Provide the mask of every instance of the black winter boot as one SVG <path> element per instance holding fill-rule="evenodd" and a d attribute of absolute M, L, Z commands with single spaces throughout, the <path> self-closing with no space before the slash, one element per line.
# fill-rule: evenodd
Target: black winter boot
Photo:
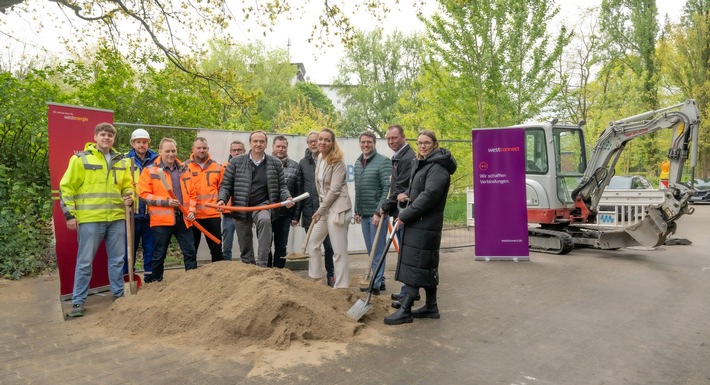
<path fill-rule="evenodd" d="M 408 289 L 404 297 L 401 302 L 401 307 L 394 313 L 384 319 L 384 323 L 388 325 L 396 325 L 413 322 L 413 316 L 411 310 L 412 305 L 414 301 L 414 293 L 416 289 L 408 286 L 407 289 Z"/>
<path fill-rule="evenodd" d="M 391 299 L 395 301 L 400 301 L 404 298 L 404 294 L 402 293 L 392 293 L 391 295 Z M 419 293 L 417 292 L 416 296 L 414 298 L 415 301 L 419 301 L 421 298 Z M 398 308 L 400 306 L 395 307 L 395 306 L 392 307 Z"/>
<path fill-rule="evenodd" d="M 438 309 L 436 295 L 437 287 L 433 287 L 429 288 L 425 288 L 426 298 L 426 304 L 422 307 L 411 312 L 414 319 L 415 318 L 421 318 L 440 319 L 440 314 Z"/>

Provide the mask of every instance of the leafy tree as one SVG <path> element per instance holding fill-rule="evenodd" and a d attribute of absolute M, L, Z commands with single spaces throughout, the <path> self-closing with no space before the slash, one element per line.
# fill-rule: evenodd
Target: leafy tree
<path fill-rule="evenodd" d="M 684 14 L 681 21 L 677 23 L 666 23 L 664 34 L 658 44 L 658 54 L 662 81 L 669 96 L 674 96 L 679 93 L 685 98 L 693 98 L 697 101 L 703 116 L 700 133 L 699 144 L 699 167 L 704 177 L 710 176 L 710 133 L 707 128 L 710 121 L 710 115 L 708 109 L 710 98 L 710 2 L 703 0 L 689 0 L 684 7 Z M 675 96 L 674 103 L 679 100 Z"/>
<path fill-rule="evenodd" d="M 411 92 L 415 80 L 421 71 L 421 53 L 423 48 L 421 36 L 404 36 L 400 31 L 384 37 L 381 28 L 370 32 L 357 34 L 354 42 L 338 65 L 339 74 L 335 83 L 341 96 L 345 98 L 345 110 L 343 118 L 343 130 L 350 134 L 356 134 L 365 129 L 371 130 L 383 137 L 387 126 L 393 122 L 399 108 L 397 100 Z"/>
<path fill-rule="evenodd" d="M 430 52 L 443 63 L 443 70 L 456 79 L 452 92 L 470 101 L 466 107 L 469 117 L 464 128 L 506 125 L 516 123 L 537 115 L 554 95 L 554 90 L 549 86 L 554 75 L 553 66 L 570 38 L 564 25 L 555 39 L 546 31 L 558 9 L 546 0 L 517 0 L 502 2 L 462 2 L 454 0 L 439 0 L 442 11 L 425 21 Z M 440 81 L 450 76 L 435 75 L 430 77 L 433 81 Z M 448 86 L 444 83 L 440 83 L 439 90 Z"/>
<path fill-rule="evenodd" d="M 135 84 L 137 73 L 130 63 L 126 60 L 114 49 L 102 43 L 92 57 L 79 58 L 70 60 L 66 63 L 56 67 L 53 72 L 58 75 L 56 79 L 65 84 L 70 103 L 80 105 L 113 110 L 118 119 L 124 117 L 135 116 L 133 99 L 138 92 Z"/>
<path fill-rule="evenodd" d="M 271 121 L 281 108 L 298 97 L 291 83 L 296 74 L 296 68 L 290 64 L 287 50 L 269 50 L 261 43 L 256 43 L 241 45 L 232 45 L 225 41 L 215 40 L 210 43 L 211 50 L 208 57 L 200 62 L 200 67 L 210 71 L 220 68 L 228 78 L 228 86 L 232 89 L 239 89 L 251 103 L 239 105 L 241 112 L 233 114 L 237 124 L 245 127 L 250 130 L 260 129 L 271 130 Z"/>
<path fill-rule="evenodd" d="M 640 94 L 643 102 L 640 106 L 642 110 L 658 109 L 658 65 L 656 59 L 656 39 L 659 29 L 657 19 L 657 9 L 655 0 L 603 0 L 600 14 L 602 30 L 607 37 L 608 45 L 612 60 L 619 60 L 633 72 L 635 77 L 642 80 L 635 92 Z M 640 154 L 653 170 L 657 171 L 664 155 L 657 147 L 657 133 L 641 138 L 637 141 L 642 148 Z"/>
<path fill-rule="evenodd" d="M 298 82 L 295 86 L 297 92 L 300 96 L 300 98 L 308 101 L 324 115 L 329 116 L 335 116 L 335 108 L 332 102 L 317 85 L 309 82 Z"/>
<path fill-rule="evenodd" d="M 334 37 L 349 45 L 355 32 L 349 17 L 363 10 L 369 12 L 377 22 L 382 21 L 392 8 L 388 0 L 372 0 L 351 2 L 344 10 L 332 1 L 290 0 L 257 0 L 242 4 L 240 9 L 242 21 L 229 6 L 233 4 L 226 0 L 197 1 L 181 0 L 166 3 L 153 0 L 138 0 L 131 2 L 108 0 L 51 0 L 43 2 L 58 6 L 58 12 L 68 18 L 71 25 L 85 25 L 76 33 L 82 37 L 90 35 L 91 31 L 96 30 L 103 36 L 108 36 L 116 48 L 121 47 L 128 57 L 135 51 L 147 47 L 155 48 L 175 67 L 207 82 L 213 86 L 223 88 L 227 96 L 231 97 L 219 72 L 202 71 L 190 57 L 200 56 L 205 52 L 200 36 L 211 36 L 217 31 L 228 40 L 232 40 L 226 31 L 230 24 L 238 24 L 248 20 L 254 20 L 262 27 L 271 28 L 282 17 L 292 18 L 301 16 L 314 5 L 321 4 L 317 19 L 312 21 L 312 33 L 309 41 L 320 45 L 329 44 Z M 0 4 L 0 12 L 16 18 L 36 21 L 38 31 L 47 23 L 56 21 L 41 19 L 47 12 L 46 8 L 25 0 L 2 0 Z M 408 0 L 416 8 L 423 4 L 423 0 Z M 15 38 L 12 31 L 0 30 L 0 34 Z M 67 46 L 74 40 L 73 36 L 65 39 Z"/>
<path fill-rule="evenodd" d="M 595 106 L 597 93 L 593 92 L 590 84 L 595 80 L 594 75 L 599 73 L 603 64 L 601 54 L 604 50 L 604 42 L 601 36 L 597 8 L 590 8 L 584 12 L 574 27 L 574 32 L 563 56 L 561 56 L 555 68 L 556 78 L 552 85 L 558 90 L 556 98 L 552 100 L 548 109 L 543 110 L 542 115 L 547 118 L 557 118 L 561 120 L 576 123 L 583 121 L 589 121 L 591 111 Z"/>
<path fill-rule="evenodd" d="M 280 110 L 273 121 L 273 127 L 276 132 L 301 135 L 305 135 L 314 130 L 317 131 L 325 127 L 337 129 L 338 125 L 332 115 L 326 115 L 318 108 L 314 106 L 311 102 L 304 99 L 300 99 L 295 103 L 293 103 Z"/>
<path fill-rule="evenodd" d="M 657 9 L 655 0 L 603 0 L 600 15 L 602 31 L 607 35 L 608 47 L 613 57 L 618 58 L 634 72 L 638 78 L 643 79 L 642 87 L 639 91 L 643 93 L 643 97 L 647 108 L 652 109 L 658 108 L 658 97 L 657 80 L 658 66 L 655 59 L 656 38 L 659 29 L 657 19 Z"/>
<path fill-rule="evenodd" d="M 39 273 L 54 263 L 51 253 L 52 232 L 51 227 L 51 202 L 48 167 L 47 140 L 47 101 L 66 102 L 61 97 L 59 87 L 48 83 L 46 72 L 39 70 L 32 70 L 22 77 L 15 77 L 6 72 L 0 73 L 0 203 L 0 256 L 0 276 L 13 279 Z"/>

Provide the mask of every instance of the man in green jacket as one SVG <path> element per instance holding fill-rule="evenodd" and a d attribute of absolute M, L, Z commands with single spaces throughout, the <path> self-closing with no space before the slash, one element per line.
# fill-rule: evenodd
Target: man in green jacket
<path fill-rule="evenodd" d="M 375 274 L 375 270 L 384 250 L 387 227 L 386 222 L 381 226 L 376 245 L 373 245 L 380 221 L 388 219 L 380 215 L 380 209 L 387 198 L 390 185 L 389 179 L 392 171 L 392 165 L 389 158 L 377 153 L 375 146 L 377 137 L 371 131 L 365 131 L 359 135 L 359 141 L 362 154 L 354 164 L 355 194 L 354 216 L 355 222 L 360 224 L 362 229 L 368 254 L 370 255 L 374 246 L 375 252 L 372 262 L 372 273 Z M 376 275 L 373 287 L 372 294 L 379 295 L 381 290 L 385 290 L 384 273 L 384 266 Z M 360 290 L 366 291 L 367 287 Z"/>
<path fill-rule="evenodd" d="M 87 298 L 94 257 L 101 242 L 105 240 L 108 258 L 108 272 L 110 287 L 114 300 L 123 296 L 123 258 L 125 251 L 125 206 L 133 205 L 132 192 L 132 182 L 130 172 L 130 163 L 126 157 L 112 148 L 117 130 L 109 123 L 99 123 L 95 129 L 94 143 L 87 143 L 84 151 L 71 157 L 68 168 L 60 182 L 61 203 L 69 230 L 76 230 L 78 234 L 78 250 L 74 280 L 71 317 L 79 317 L 84 315 L 84 304 Z"/>

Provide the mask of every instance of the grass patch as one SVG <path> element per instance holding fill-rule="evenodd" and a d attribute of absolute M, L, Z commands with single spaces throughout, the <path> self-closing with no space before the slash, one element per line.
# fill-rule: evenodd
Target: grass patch
<path fill-rule="evenodd" d="M 453 194 L 448 196 L 444 212 L 444 227 L 462 227 L 467 225 L 467 210 L 466 193 L 462 194 Z"/>

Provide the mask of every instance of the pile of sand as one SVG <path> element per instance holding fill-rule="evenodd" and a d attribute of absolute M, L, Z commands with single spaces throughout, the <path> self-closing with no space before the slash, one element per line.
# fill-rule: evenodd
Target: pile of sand
<path fill-rule="evenodd" d="M 109 334 L 120 336 L 132 335 L 143 340 L 157 338 L 181 345 L 201 346 L 207 349 L 230 349 L 251 348 L 286 349 L 295 341 L 349 342 L 356 338 L 367 325 L 382 325 L 382 319 L 389 313 L 386 299 L 372 296 L 373 307 L 358 323 L 345 314 L 359 298 L 365 298 L 356 288 L 335 290 L 300 276 L 286 269 L 266 269 L 237 262 L 218 262 L 189 271 L 167 276 L 164 282 L 144 285 L 137 295 L 130 295 L 127 290 L 124 298 L 116 302 L 99 317 L 98 326 L 103 326 Z"/>

